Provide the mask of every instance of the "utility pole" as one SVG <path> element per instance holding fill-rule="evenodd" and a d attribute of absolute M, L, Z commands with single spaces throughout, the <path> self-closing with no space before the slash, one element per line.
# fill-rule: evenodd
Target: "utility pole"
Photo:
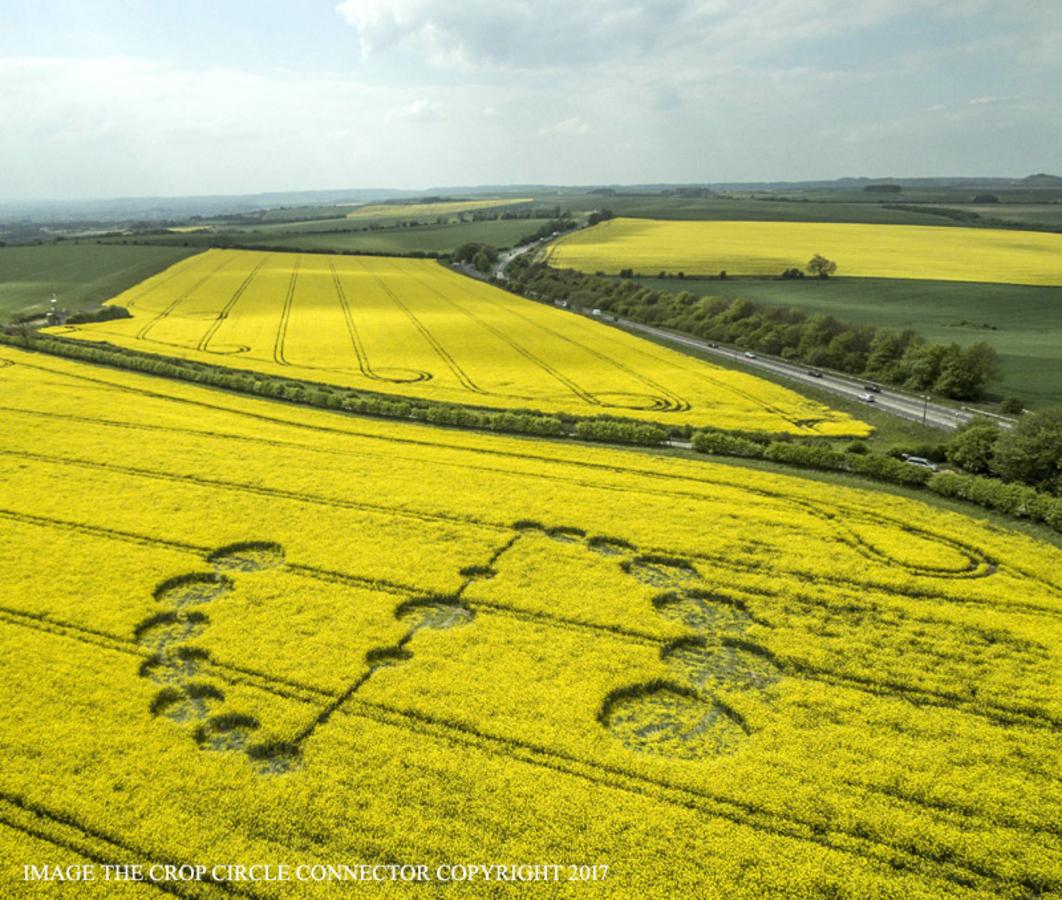
<path fill-rule="evenodd" d="M 931 395 L 925 394 L 923 399 L 924 399 L 923 416 L 922 423 L 925 427 L 927 420 L 928 403 Z"/>

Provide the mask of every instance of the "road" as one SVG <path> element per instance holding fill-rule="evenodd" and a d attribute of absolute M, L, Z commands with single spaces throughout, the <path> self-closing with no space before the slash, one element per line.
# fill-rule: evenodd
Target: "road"
<path fill-rule="evenodd" d="M 932 402 L 927 402 L 919 396 L 901 393 L 889 388 L 870 394 L 874 399 L 872 404 L 860 399 L 868 393 L 865 381 L 826 371 L 820 377 L 809 374 L 810 367 L 756 354 L 752 359 L 743 351 L 721 346 L 714 346 L 710 343 L 678 332 L 621 319 L 617 319 L 615 323 L 627 330 L 651 336 L 737 362 L 746 367 L 769 371 L 795 381 L 813 386 L 913 421 L 944 429 L 953 430 L 973 418 L 975 414 Z M 1010 427 L 1009 423 L 1000 422 L 1003 427 Z"/>
<path fill-rule="evenodd" d="M 974 417 L 975 413 L 928 401 L 922 396 L 901 392 L 893 388 L 872 392 L 867 391 L 865 380 L 823 370 L 821 376 L 811 375 L 809 366 L 759 354 L 750 357 L 743 351 L 718 345 L 670 330 L 616 318 L 615 324 L 629 331 L 650 336 L 739 363 L 749 368 L 769 371 L 794 381 L 816 387 L 912 421 L 947 430 L 954 430 Z M 508 280 L 505 271 L 515 258 L 552 240 L 551 236 L 510 249 L 502 254 L 492 269 L 490 277 L 502 281 Z M 1002 428 L 1011 428 L 1014 423 L 999 416 L 997 420 Z M 483 274 L 467 271 L 475 277 L 486 278 Z M 869 394 L 875 398 L 870 403 L 863 398 Z"/>

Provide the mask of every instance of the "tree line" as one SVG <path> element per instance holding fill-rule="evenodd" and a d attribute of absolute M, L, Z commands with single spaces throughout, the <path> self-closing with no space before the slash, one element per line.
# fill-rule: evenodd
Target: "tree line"
<path fill-rule="evenodd" d="M 943 443 L 910 448 L 916 452 L 905 455 L 898 447 L 886 453 L 872 452 L 863 441 L 854 441 L 841 451 L 822 442 L 800 441 L 752 432 L 726 432 L 707 429 L 694 433 L 691 447 L 701 453 L 763 460 L 806 468 L 849 473 L 908 487 L 922 488 L 939 495 L 963 500 L 1015 517 L 1038 521 L 1062 533 L 1062 406 L 1026 414 L 1012 430 L 1002 430 L 994 423 L 981 419 L 970 422 Z M 919 456 L 953 465 L 957 471 L 940 471 L 906 462 L 904 455 Z"/>
<path fill-rule="evenodd" d="M 996 351 L 983 341 L 962 349 L 958 344 L 930 343 L 912 329 L 900 330 L 842 323 L 830 315 L 713 296 L 700 297 L 688 291 L 674 292 L 650 288 L 630 279 L 586 274 L 517 258 L 508 270 L 511 287 L 524 295 L 546 301 L 566 300 L 571 307 L 600 310 L 640 323 L 669 328 L 704 339 L 862 377 L 916 391 L 930 391 L 952 399 L 968 401 L 983 399 L 989 384 L 1000 377 L 1000 364 Z"/>

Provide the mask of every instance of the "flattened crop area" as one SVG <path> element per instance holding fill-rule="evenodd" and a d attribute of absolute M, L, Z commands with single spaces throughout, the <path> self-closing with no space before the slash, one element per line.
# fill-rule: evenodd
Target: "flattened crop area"
<path fill-rule="evenodd" d="M 660 272 L 715 275 L 724 270 L 731 275 L 779 275 L 787 268 L 803 269 L 812 256 L 819 253 L 838 263 L 838 275 L 847 276 L 1040 285 L 1062 285 L 1062 234 L 976 228 L 807 222 L 675 221 L 617 218 L 559 239 L 550 249 L 550 263 L 589 272 L 603 271 L 615 273 L 627 267 L 649 276 Z"/>
<path fill-rule="evenodd" d="M 527 409 L 583 415 L 614 414 L 650 421 L 807 434 L 864 435 L 867 425 L 784 388 L 748 375 L 717 367 L 572 314 L 538 304 L 452 272 L 429 260 L 212 250 L 176 265 L 113 299 L 130 310 L 134 318 L 62 329 L 66 335 L 279 375 L 394 394 L 505 409 Z"/>
<path fill-rule="evenodd" d="M 609 864 L 607 890 L 618 896 L 790 895 L 1019 896 L 1062 890 L 1062 771 L 1058 735 L 1062 719 L 1062 554 L 1052 546 L 913 501 L 727 466 L 361 420 L 259 401 L 3 348 L 0 365 L 0 647 L 7 676 L 0 687 L 0 847 L 32 848 L 57 861 L 212 863 L 238 861 L 440 863 L 502 861 Z M 181 896 L 281 896 L 284 885 L 175 884 Z M 320 884 L 313 895 L 338 895 L 350 886 Z"/>

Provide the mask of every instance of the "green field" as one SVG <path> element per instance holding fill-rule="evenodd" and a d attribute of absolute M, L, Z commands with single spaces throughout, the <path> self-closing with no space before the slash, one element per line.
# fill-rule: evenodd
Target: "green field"
<path fill-rule="evenodd" d="M 162 270 L 197 250 L 178 246 L 151 247 L 62 242 L 57 244 L 0 247 L 0 320 L 45 310 L 53 293 L 57 296 L 61 307 L 79 309 L 97 304 Z"/>
<path fill-rule="evenodd" d="M 294 232 L 240 235 L 241 242 L 269 247 L 311 250 L 355 251 L 390 254 L 403 254 L 417 251 L 447 253 L 468 242 L 488 243 L 498 247 L 510 247 L 525 236 L 534 232 L 542 223 L 538 220 L 525 220 L 513 219 L 452 224 L 324 233 L 307 230 Z"/>
<path fill-rule="evenodd" d="M 1062 393 L 1062 287 L 865 278 L 806 279 L 795 281 L 744 278 L 721 281 L 714 279 L 645 278 L 639 281 L 655 289 L 744 299 L 831 315 L 840 321 L 898 328 L 913 328 L 929 341 L 955 342 L 965 346 L 983 340 L 994 346 L 1002 358 L 1003 380 L 996 391 L 1038 404 L 1060 402 Z"/>
<path fill-rule="evenodd" d="M 353 220 L 332 220 L 248 230 L 187 233 L 154 234 L 137 237 L 136 241 L 164 246 L 184 246 L 200 249 L 211 247 L 246 246 L 280 249 L 343 252 L 356 252 L 401 255 L 417 252 L 432 253 L 447 253 L 468 242 L 488 243 L 500 248 L 511 246 L 540 227 L 543 220 L 531 219 L 511 219 L 449 224 L 371 229 L 352 227 Z"/>
<path fill-rule="evenodd" d="M 538 203 L 555 204 L 575 212 L 607 207 L 619 216 L 658 219 L 693 220 L 845 222 L 857 223 L 983 227 L 1004 224 L 1040 229 L 1062 229 L 1062 191 L 1055 189 L 979 189 L 963 188 L 906 189 L 898 194 L 877 195 L 857 189 L 817 189 L 782 191 L 724 191 L 702 198 L 677 196 L 646 192 L 619 193 L 615 195 L 540 195 L 535 198 Z M 1000 203 L 972 204 L 973 198 L 982 193 L 998 196 Z M 950 218 L 955 212 L 964 217 L 974 213 L 978 218 Z M 914 206 L 905 210 L 896 206 Z"/>

